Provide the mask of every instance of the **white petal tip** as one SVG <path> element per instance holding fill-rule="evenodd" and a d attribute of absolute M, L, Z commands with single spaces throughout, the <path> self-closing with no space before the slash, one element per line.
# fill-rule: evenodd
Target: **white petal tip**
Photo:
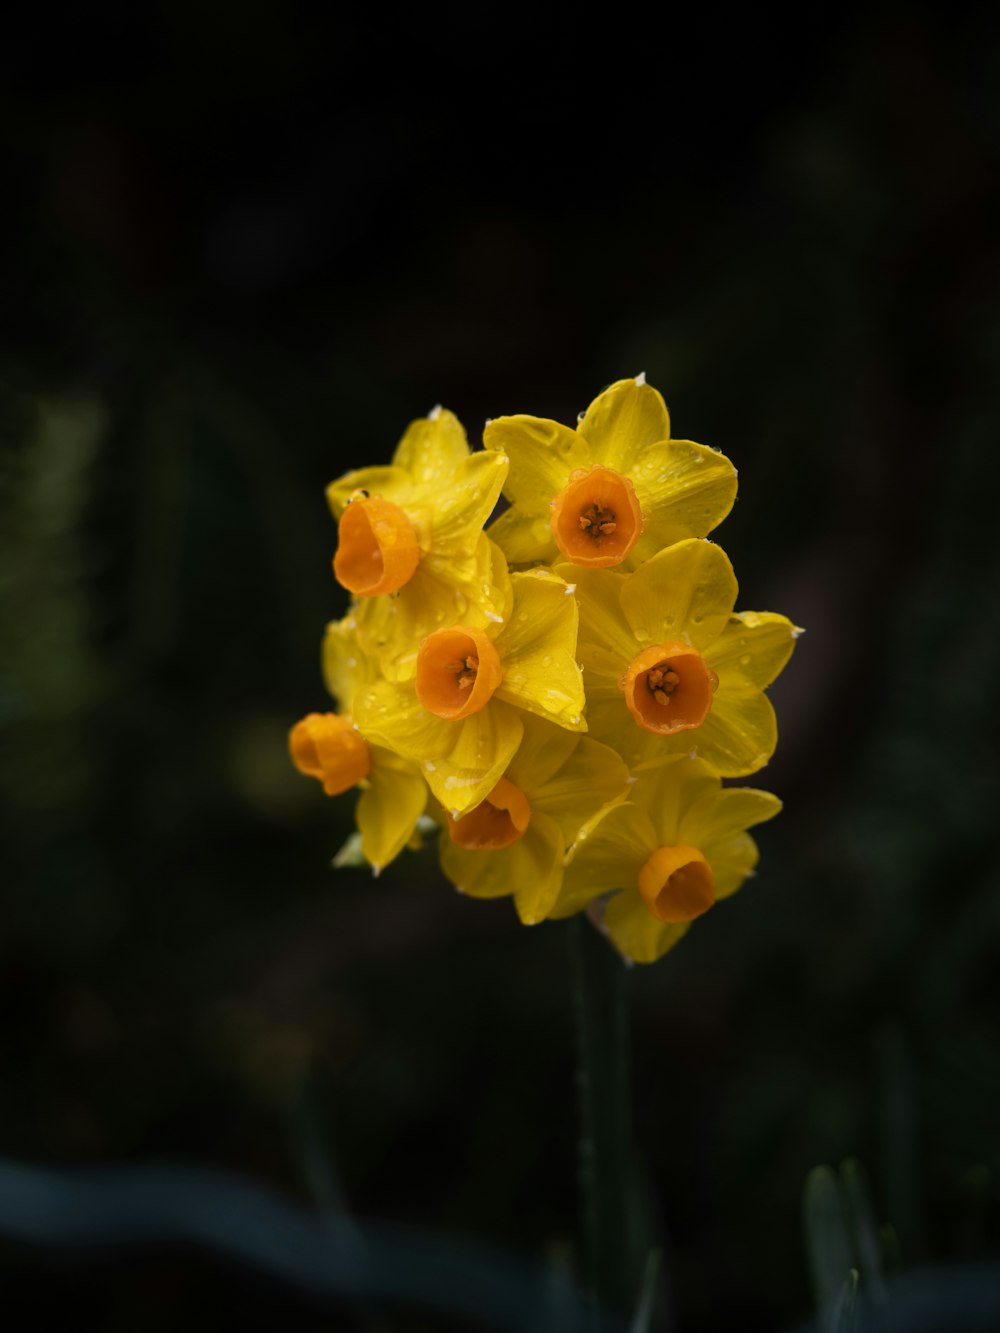
<path fill-rule="evenodd" d="M 495 623 L 502 624 L 503 622 L 503 617 L 496 613 L 491 611 L 486 611 L 486 618 Z"/>
<path fill-rule="evenodd" d="M 803 627 L 793 626 L 791 633 L 793 639 L 796 639 L 803 635 L 806 631 Z"/>
<path fill-rule="evenodd" d="M 577 585 L 575 583 L 571 583 L 566 585 L 565 590 L 565 595 L 571 595 L 575 593 Z"/>
<path fill-rule="evenodd" d="M 436 404 L 430 411 L 428 414 L 428 419 L 432 421 L 438 420 L 443 409 L 442 404 Z"/>
<path fill-rule="evenodd" d="M 378 878 L 381 873 L 382 869 L 382 865 L 372 864 L 372 872 L 373 878 Z"/>
<path fill-rule="evenodd" d="M 646 385 L 646 373 L 643 371 L 634 377 L 634 382 L 637 387 L 641 387 Z"/>

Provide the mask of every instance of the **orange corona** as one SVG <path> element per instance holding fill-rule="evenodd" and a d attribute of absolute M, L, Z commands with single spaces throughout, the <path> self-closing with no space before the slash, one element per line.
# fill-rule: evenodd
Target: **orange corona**
<path fill-rule="evenodd" d="M 530 823 L 531 815 L 530 806 L 523 792 L 506 778 L 501 778 L 485 800 L 461 818 L 449 822 L 448 829 L 453 842 L 464 849 L 477 851 L 498 850 L 508 847 L 521 838 Z"/>
<path fill-rule="evenodd" d="M 714 880 L 711 869 L 704 855 L 693 846 L 662 846 L 652 853 L 638 873 L 638 889 L 652 915 L 662 922 L 671 923 L 690 921 L 707 911 L 715 902 Z"/>
<path fill-rule="evenodd" d="M 348 790 L 367 776 L 370 770 L 370 757 L 367 743 L 354 728 L 349 717 L 332 713 L 311 713 L 294 725 L 289 736 L 289 748 L 292 759 L 299 771 L 320 781 L 327 795 L 334 796 Z"/>
<path fill-rule="evenodd" d="M 674 641 L 656 645 L 640 653 L 630 664 L 619 683 L 629 709 L 638 725 L 655 734 L 668 735 L 697 727 L 702 724 L 710 711 L 718 678 L 693 646 Z"/>
<path fill-rule="evenodd" d="M 484 708 L 502 680 L 501 663 L 495 647 L 481 630 L 455 627 L 436 631 L 425 638 L 418 651 L 415 684 L 418 700 L 425 710 L 445 720 L 454 721 L 470 716 Z"/>
<path fill-rule="evenodd" d="M 633 548 L 643 529 L 643 515 L 631 481 L 612 469 L 596 464 L 589 468 L 576 470 L 570 475 L 567 485 L 551 501 L 551 530 L 559 549 L 571 562 L 592 567 L 606 567 L 620 564 Z"/>
<path fill-rule="evenodd" d="M 357 596 L 372 597 L 396 591 L 407 583 L 417 568 L 420 552 L 415 531 L 405 512 L 395 504 L 380 497 L 360 493 L 345 506 L 339 522 L 338 547 L 333 562 L 334 573 L 341 585 Z"/>

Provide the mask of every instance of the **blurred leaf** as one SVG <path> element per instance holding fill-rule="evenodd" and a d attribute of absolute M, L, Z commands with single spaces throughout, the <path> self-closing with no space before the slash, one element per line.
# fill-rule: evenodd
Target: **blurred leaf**
<path fill-rule="evenodd" d="M 33 1244 L 130 1248 L 142 1244 L 189 1244 L 229 1258 L 313 1296 L 356 1302 L 407 1303 L 473 1319 L 477 1326 L 518 1333 L 535 1328 L 550 1333 L 625 1333 L 622 1320 L 592 1311 L 558 1272 L 525 1262 L 485 1246 L 388 1225 L 358 1224 L 336 1213 L 310 1214 L 251 1182 L 215 1170 L 178 1165 L 111 1168 L 70 1173 L 50 1171 L 0 1159 L 0 1234 Z"/>
<path fill-rule="evenodd" d="M 331 865 L 335 868 L 364 868 L 369 865 L 362 852 L 362 840 L 360 832 L 355 830 L 348 837 L 333 858 Z"/>
<path fill-rule="evenodd" d="M 884 1284 L 882 1280 L 882 1258 L 878 1224 L 870 1196 L 866 1174 L 859 1161 L 850 1157 L 841 1164 L 839 1173 L 843 1199 L 853 1236 L 855 1251 L 860 1262 L 860 1269 L 869 1292 L 878 1299 L 884 1299 Z"/>
<path fill-rule="evenodd" d="M 629 1333 L 649 1333 L 654 1310 L 657 1282 L 662 1262 L 662 1250 L 654 1249 L 649 1252 L 644 1272 L 635 1314 L 629 1329 Z"/>
<path fill-rule="evenodd" d="M 832 1310 L 840 1299 L 844 1284 L 854 1266 L 854 1248 L 837 1178 L 830 1166 L 813 1168 L 806 1180 L 803 1203 L 803 1218 L 807 1255 L 816 1305 L 821 1312 Z"/>
<path fill-rule="evenodd" d="M 841 1288 L 824 1324 L 825 1333 L 855 1333 L 858 1323 L 857 1299 L 859 1275 L 857 1269 L 851 1269 Z"/>

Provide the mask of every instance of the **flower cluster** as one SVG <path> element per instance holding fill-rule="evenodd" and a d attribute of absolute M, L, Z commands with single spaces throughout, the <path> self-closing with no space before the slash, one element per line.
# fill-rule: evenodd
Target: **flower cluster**
<path fill-rule="evenodd" d="M 797 630 L 778 613 L 736 612 L 737 582 L 725 551 L 705 538 L 733 508 L 738 477 L 727 457 L 702 445 L 672 438 L 664 400 L 641 376 L 617 382 L 596 398 L 574 428 L 526 415 L 506 416 L 487 423 L 482 450 L 472 451 L 456 416 L 440 408 L 409 426 L 389 465 L 357 469 L 329 486 L 328 500 L 339 527 L 333 573 L 353 597 L 349 614 L 326 629 L 323 674 L 339 711 L 309 714 L 290 731 L 292 760 L 332 796 L 358 785 L 359 852 L 377 873 L 432 824 L 439 827 L 443 873 L 461 892 L 482 898 L 510 895 L 526 925 L 587 909 L 626 957 L 647 963 L 661 956 L 714 901 L 737 890 L 758 860 L 748 828 L 777 814 L 781 802 L 762 790 L 724 787 L 721 780 L 753 774 L 768 762 L 777 741 L 774 711 L 764 691 L 790 657 Z M 509 505 L 488 526 L 502 492 Z"/>

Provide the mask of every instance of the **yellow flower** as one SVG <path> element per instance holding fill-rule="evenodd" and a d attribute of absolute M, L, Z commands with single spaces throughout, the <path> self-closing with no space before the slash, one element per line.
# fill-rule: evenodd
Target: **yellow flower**
<path fill-rule="evenodd" d="M 552 562 L 561 558 L 585 567 L 634 566 L 664 547 L 687 537 L 707 535 L 731 510 L 737 490 L 736 470 L 725 456 L 697 443 L 670 439 L 669 417 L 661 395 L 640 377 L 615 382 L 594 400 L 575 429 L 550 420 L 521 415 L 497 418 L 487 424 L 483 444 L 510 457 L 510 471 L 504 490 L 513 505 L 488 530 L 512 563 Z"/>
<path fill-rule="evenodd" d="M 461 892 L 484 899 L 512 894 L 521 920 L 528 925 L 541 921 L 552 908 L 561 886 L 565 850 L 586 820 L 628 790 L 628 771 L 618 756 L 605 746 L 530 715 L 524 715 L 524 737 L 507 770 L 483 801 L 456 820 L 448 819 L 441 838 L 441 865 L 446 876 Z"/>
<path fill-rule="evenodd" d="M 484 629 L 455 624 L 436 629 L 422 641 L 416 660 L 414 680 L 397 683 L 376 679 L 359 688 L 353 705 L 355 718 L 365 738 L 391 748 L 408 759 L 421 762 L 428 783 L 437 798 L 452 813 L 465 811 L 481 802 L 499 781 L 519 746 L 523 731 L 521 710 L 533 712 L 571 730 L 585 730 L 583 685 L 575 654 L 578 619 L 576 603 L 564 581 L 545 569 L 512 575 L 513 605 L 505 625 L 490 624 Z"/>
<path fill-rule="evenodd" d="M 603 923 L 620 952 L 637 962 L 655 962 L 685 934 L 691 922 L 719 900 L 735 892 L 758 863 L 758 850 L 746 828 L 774 817 L 782 803 L 770 793 L 753 789 L 722 788 L 720 779 L 700 760 L 679 756 L 655 762 L 638 771 L 628 800 L 602 810 L 579 833 L 565 869 L 562 892 L 550 915 L 561 918 L 579 911 L 601 896 L 612 894 L 603 907 Z"/>
<path fill-rule="evenodd" d="M 702 539 L 689 539 L 663 550 L 631 574 L 562 565 L 556 571 L 575 578 L 580 612 L 579 658 L 584 666 L 588 727 L 595 738 L 614 745 L 629 764 L 693 749 L 722 776 L 742 776 L 758 771 L 773 754 L 777 738 L 774 710 L 762 690 L 777 676 L 792 652 L 796 630 L 787 618 L 771 613 L 732 613 L 738 588 L 730 561 L 721 547 Z"/>
<path fill-rule="evenodd" d="M 365 741 L 352 720 L 351 709 L 356 691 L 370 676 L 370 665 L 359 647 L 352 617 L 328 625 L 323 647 L 324 674 L 329 689 L 343 711 L 339 713 L 309 714 L 292 728 L 289 739 L 290 754 L 298 770 L 319 780 L 328 796 L 337 795 L 358 784 L 362 789 L 355 813 L 363 854 L 376 873 L 391 862 L 412 839 L 415 827 L 426 806 L 428 791 L 418 765 L 404 760 L 390 750 Z"/>
<path fill-rule="evenodd" d="M 358 598 L 355 614 L 361 647 L 378 655 L 383 671 L 395 677 L 399 657 L 407 656 L 412 675 L 411 645 L 436 626 L 457 620 L 477 626 L 503 621 L 509 611 L 510 591 L 505 561 L 481 531 L 495 505 L 507 473 L 507 459 L 498 452 L 470 452 L 463 427 L 453 414 L 437 407 L 429 416 L 412 422 L 394 453 L 392 464 L 353 470 L 327 488 L 327 497 L 339 528 L 334 570 L 339 581 Z"/>

